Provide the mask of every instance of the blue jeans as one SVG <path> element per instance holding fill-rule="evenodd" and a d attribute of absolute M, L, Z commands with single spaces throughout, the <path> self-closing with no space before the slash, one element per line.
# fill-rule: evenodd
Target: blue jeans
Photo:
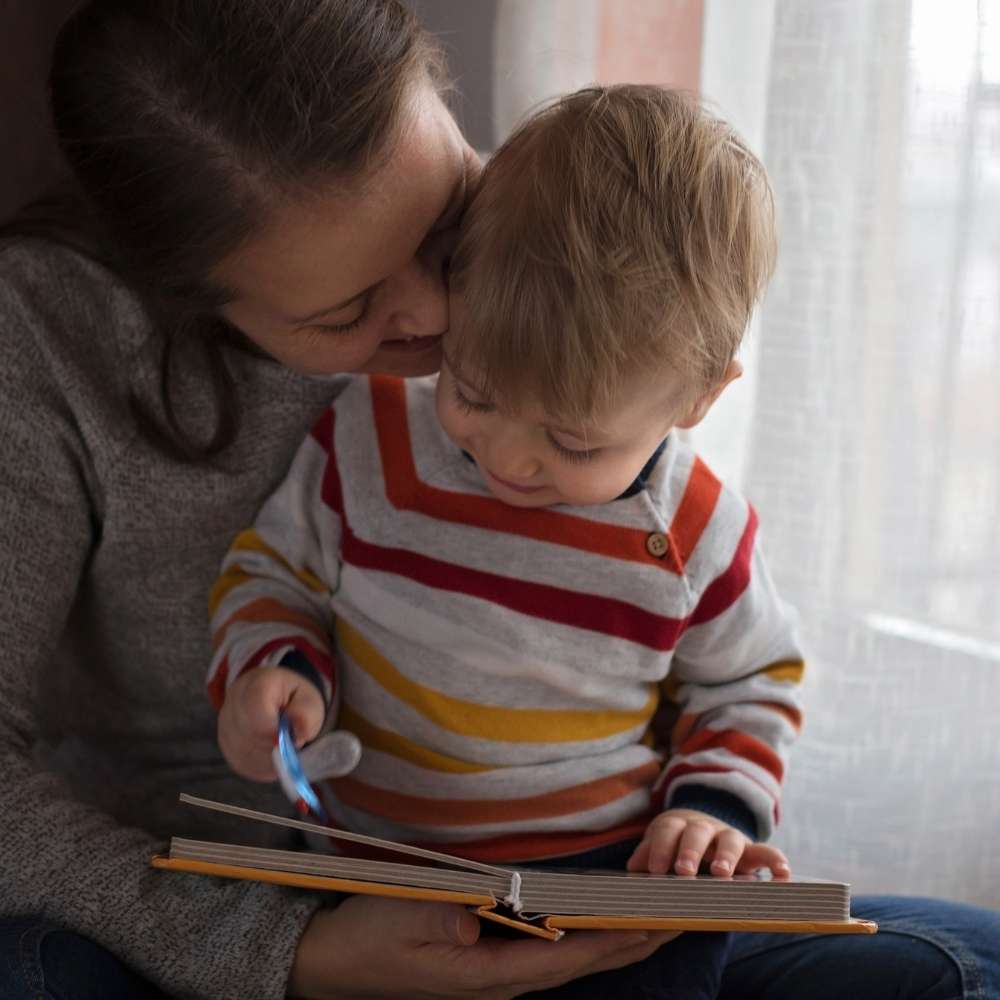
<path fill-rule="evenodd" d="M 0 919 L 0 1000 L 141 1000 L 166 1000 L 165 995 L 149 984 L 108 951 L 86 938 L 38 919 Z"/>
<path fill-rule="evenodd" d="M 1000 912 L 932 899 L 887 896 L 856 898 L 852 909 L 855 915 L 876 920 L 881 928 L 876 936 L 824 936 L 753 934 L 734 934 L 717 1000 L 920 1000 L 998 1000 L 1000 996 Z M 35 919 L 0 920 L 0 1000 L 154 1000 L 163 996 L 107 951 L 85 939 Z M 601 973 L 544 994 L 580 1000 L 590 997 L 652 997 L 656 993 L 627 993 L 615 984 L 614 973 Z M 689 1000 L 675 995 L 661 1000 Z"/>

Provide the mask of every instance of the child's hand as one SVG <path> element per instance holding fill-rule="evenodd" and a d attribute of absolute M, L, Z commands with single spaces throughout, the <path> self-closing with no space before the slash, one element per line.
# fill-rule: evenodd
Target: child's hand
<path fill-rule="evenodd" d="M 778 877 L 790 876 L 790 867 L 784 853 L 769 844 L 752 842 L 746 835 L 716 818 L 695 810 L 679 808 L 665 810 L 649 824 L 642 840 L 627 863 L 627 870 L 666 873 L 672 869 L 679 875 L 696 875 L 703 861 L 710 862 L 710 874 L 723 877 L 751 872 L 760 867 L 767 867 Z"/>
<path fill-rule="evenodd" d="M 325 715 L 324 701 L 316 686 L 297 672 L 280 667 L 262 667 L 249 670 L 235 681 L 227 692 L 218 718 L 218 742 L 224 756 L 235 772 L 244 777 L 261 781 L 273 780 L 276 776 L 271 757 L 276 738 L 279 710 L 284 709 L 292 726 L 298 748 L 319 734 Z"/>

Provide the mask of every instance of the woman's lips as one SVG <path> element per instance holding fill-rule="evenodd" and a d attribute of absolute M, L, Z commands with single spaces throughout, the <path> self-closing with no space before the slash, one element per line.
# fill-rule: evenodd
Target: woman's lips
<path fill-rule="evenodd" d="M 524 486 L 515 484 L 505 480 L 488 470 L 489 476 L 506 488 L 522 494 L 530 494 L 535 493 L 543 489 L 543 486 Z"/>
<path fill-rule="evenodd" d="M 440 345 L 443 335 L 434 335 L 432 336 L 425 336 L 387 340 L 383 340 L 380 345 L 380 350 L 386 350 L 396 353 L 419 353 Z"/>

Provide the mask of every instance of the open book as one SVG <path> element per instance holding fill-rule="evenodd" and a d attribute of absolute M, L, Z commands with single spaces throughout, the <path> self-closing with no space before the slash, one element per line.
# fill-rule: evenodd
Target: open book
<path fill-rule="evenodd" d="M 463 903 L 476 908 L 477 915 L 553 941 L 572 928 L 768 931 L 799 933 L 875 933 L 875 923 L 851 918 L 849 887 L 844 883 L 804 878 L 772 879 L 755 875 L 726 878 L 589 870 L 500 867 L 315 824 L 183 795 L 186 803 L 397 854 L 413 861 L 386 861 L 308 851 L 287 851 L 173 838 L 167 856 L 155 856 L 151 863 L 157 868 L 271 882 L 314 889 Z"/>

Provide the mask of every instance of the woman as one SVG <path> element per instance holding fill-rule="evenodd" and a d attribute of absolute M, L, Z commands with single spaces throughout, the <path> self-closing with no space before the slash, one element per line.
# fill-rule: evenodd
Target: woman
<path fill-rule="evenodd" d="M 59 37 L 51 83 L 56 126 L 72 171 L 70 228 L 36 210 L 0 248 L 0 423 L 0 614 L 6 640 L 0 675 L 0 812 L 5 849 L 0 888 L 0 996 L 118 997 L 451 996 L 506 998 L 636 962 L 660 947 L 668 935 L 574 934 L 559 944 L 479 938 L 478 922 L 462 908 L 352 897 L 324 909 L 316 897 L 270 886 L 157 874 L 147 863 L 167 835 L 268 836 L 268 830 L 212 829 L 176 802 L 180 791 L 278 811 L 283 806 L 273 790 L 233 779 L 215 749 L 212 714 L 204 697 L 206 592 L 228 543 L 278 481 L 305 430 L 338 389 L 337 372 L 374 370 L 412 376 L 436 370 L 447 317 L 443 281 L 449 242 L 478 165 L 439 97 L 442 80 L 437 51 L 397 0 L 97 0 L 77 15 Z M 963 907 L 948 915 L 947 932 L 966 936 L 967 957 L 954 960 L 924 907 L 915 909 L 912 933 L 877 938 L 861 953 L 855 940 L 741 937 L 727 988 L 776 997 L 821 996 L 821 983 L 875 997 L 826 974 L 824 962 L 876 972 L 893 989 L 904 941 L 915 997 L 974 996 L 967 983 L 991 973 L 970 928 L 984 913 Z M 785 971 L 784 992 L 765 994 L 761 982 L 779 981 L 775 964 Z"/>

